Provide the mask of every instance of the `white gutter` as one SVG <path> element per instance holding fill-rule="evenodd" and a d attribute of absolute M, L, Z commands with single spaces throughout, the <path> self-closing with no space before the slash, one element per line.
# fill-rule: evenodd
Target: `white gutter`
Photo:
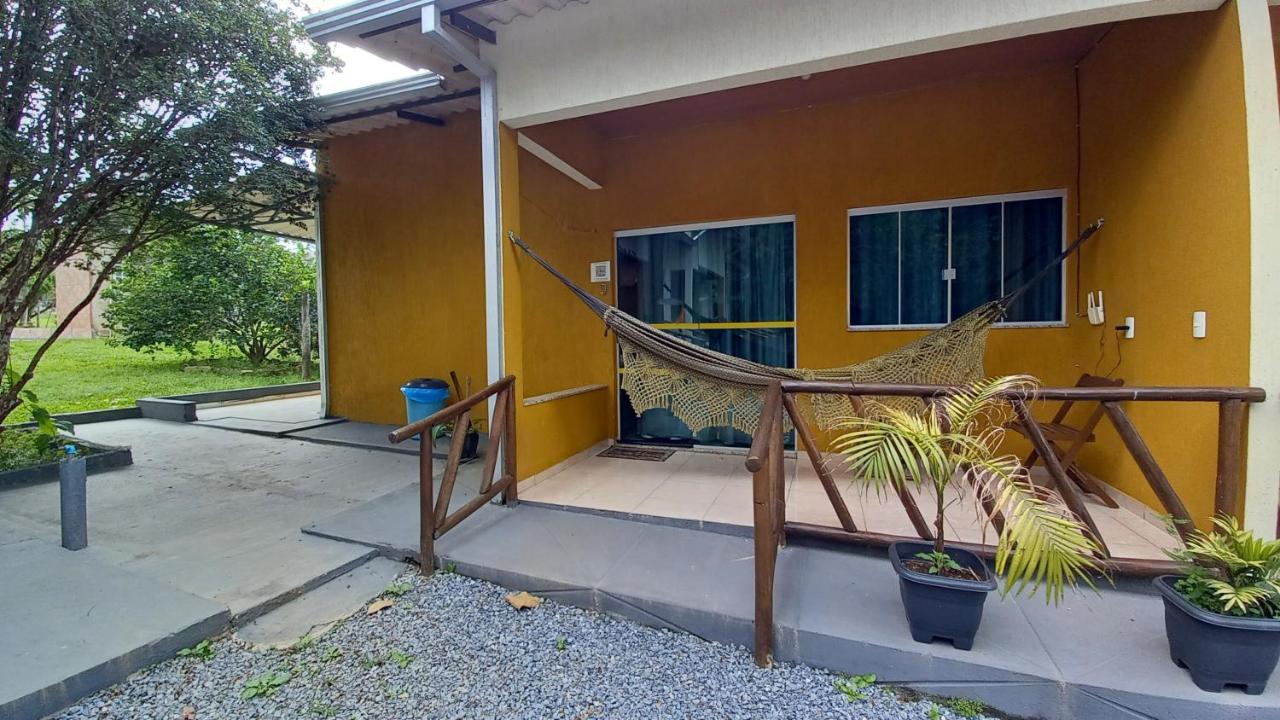
<path fill-rule="evenodd" d="M 503 293 L 502 238 L 500 219 L 500 182 L 496 71 L 479 56 L 473 40 L 459 36 L 442 21 L 440 4 L 431 1 L 422 8 L 422 32 L 441 49 L 478 76 L 481 82 L 480 100 L 484 246 L 487 382 L 491 384 L 504 377 L 505 369 L 503 326 Z M 490 398 L 491 411 L 494 399 Z"/>

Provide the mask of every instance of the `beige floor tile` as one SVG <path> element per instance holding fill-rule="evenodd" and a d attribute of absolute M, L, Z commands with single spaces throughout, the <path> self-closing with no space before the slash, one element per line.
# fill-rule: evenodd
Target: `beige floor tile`
<path fill-rule="evenodd" d="M 623 512 L 635 512 L 637 507 L 648 497 L 650 491 L 627 490 L 615 487 L 603 486 L 588 491 L 575 499 L 573 504 L 582 507 Z"/>
<path fill-rule="evenodd" d="M 744 502 L 740 498 L 730 497 L 728 498 L 718 498 L 703 516 L 703 520 L 709 522 L 717 522 L 749 526 L 753 524 L 753 510 L 752 503 L 748 500 Z"/>
<path fill-rule="evenodd" d="M 701 519 L 710 509 L 713 502 L 695 502 L 688 499 L 677 499 L 657 498 L 652 496 L 639 503 L 634 512 L 641 514 L 672 518 L 689 519 Z"/>
<path fill-rule="evenodd" d="M 695 504 L 699 503 L 708 506 L 718 497 L 727 482 L 723 479 L 718 483 L 701 482 L 697 483 L 680 482 L 671 477 L 659 485 L 652 491 L 650 498 L 657 500 L 672 501 L 684 501 Z"/>
<path fill-rule="evenodd" d="M 805 495 L 796 496 L 789 500 L 786 506 L 786 517 L 788 521 L 801 522 L 834 527 L 839 527 L 839 520 L 829 499 L 824 494 L 819 496 Z"/>

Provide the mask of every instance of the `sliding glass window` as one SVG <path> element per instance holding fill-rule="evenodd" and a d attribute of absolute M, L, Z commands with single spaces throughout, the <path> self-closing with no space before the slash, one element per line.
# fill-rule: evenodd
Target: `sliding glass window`
<path fill-rule="evenodd" d="M 1051 191 L 851 210 L 849 214 L 848 324 L 851 329 L 886 329 L 940 326 L 1025 284 L 1064 248 L 1065 191 Z M 1042 325 L 1063 323 L 1064 267 L 1045 274 L 1011 306 L 1003 325 Z"/>

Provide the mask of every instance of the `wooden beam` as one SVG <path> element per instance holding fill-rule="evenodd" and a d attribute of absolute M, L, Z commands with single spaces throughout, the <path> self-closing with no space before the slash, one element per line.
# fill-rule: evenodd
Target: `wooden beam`
<path fill-rule="evenodd" d="M 1109 402 L 1102 405 L 1123 442 L 1168 514 L 1175 520 L 1175 527 L 1185 541 L 1196 528 L 1185 505 L 1174 489 L 1148 447 L 1123 409 L 1118 405 Z"/>
<path fill-rule="evenodd" d="M 1033 446 L 1040 453 L 1059 494 L 1073 514 L 1087 525 L 1104 557 L 1110 557 L 1110 552 L 1100 531 L 1086 506 L 1082 493 L 1065 471 L 1057 455 L 1050 447 L 1040 426 L 1022 399 L 1014 399 L 1011 404 L 1018 418 L 1022 423 Z"/>
<path fill-rule="evenodd" d="M 809 460 L 814 468 L 842 527 L 851 533 L 857 529 L 845 502 L 817 448 L 816 444 L 808 427 L 790 395 L 782 394 L 783 405 L 795 428 L 797 438 L 804 448 Z"/>
<path fill-rule="evenodd" d="M 441 127 L 446 124 L 444 120 L 439 118 L 418 113 L 408 110 L 401 109 L 396 111 L 396 116 L 400 119 Z"/>
<path fill-rule="evenodd" d="M 471 88 L 465 90 L 398 103 L 388 106 L 331 117 L 324 120 L 324 124 L 334 124 L 356 120 L 394 112 L 399 110 L 427 106 L 478 95 L 480 94 L 480 88 Z"/>
<path fill-rule="evenodd" d="M 470 18 L 459 11 L 444 13 L 445 20 L 459 30 L 464 33 L 489 44 L 496 44 L 496 34 L 486 26 Z"/>

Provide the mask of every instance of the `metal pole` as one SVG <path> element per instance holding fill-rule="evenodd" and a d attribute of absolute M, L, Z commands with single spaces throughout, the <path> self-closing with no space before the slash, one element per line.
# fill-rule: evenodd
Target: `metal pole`
<path fill-rule="evenodd" d="M 69 550 L 79 550 L 87 547 L 87 526 L 86 459 L 77 456 L 75 445 L 66 445 L 67 456 L 59 466 L 61 536 L 62 546 Z"/>

